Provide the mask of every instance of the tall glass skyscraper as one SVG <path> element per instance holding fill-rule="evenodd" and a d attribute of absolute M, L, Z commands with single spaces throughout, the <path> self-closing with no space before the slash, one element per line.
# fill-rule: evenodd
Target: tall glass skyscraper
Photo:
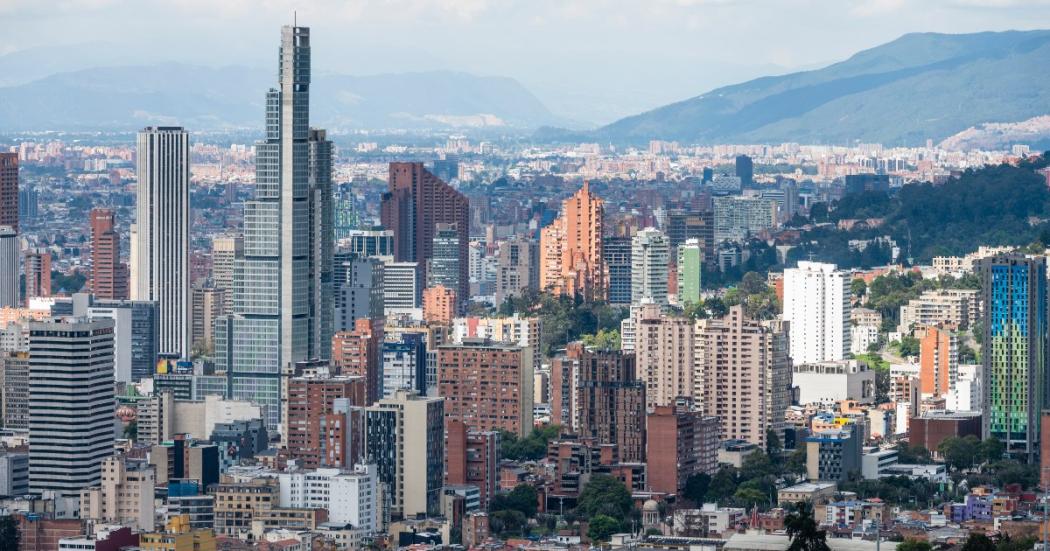
<path fill-rule="evenodd" d="M 1039 451 L 1039 416 L 1050 393 L 1047 374 L 1047 347 L 1048 343 L 1046 258 L 1012 254 L 982 259 L 980 266 L 984 298 L 982 356 L 985 382 L 982 386 L 983 401 L 983 437 L 995 437 L 1004 442 L 1010 455 L 1031 461 Z"/>
<path fill-rule="evenodd" d="M 332 325 L 332 145 L 323 130 L 309 129 L 310 42 L 309 28 L 284 26 L 279 54 L 279 87 L 270 90 L 266 97 L 266 139 L 256 144 L 256 186 L 254 199 L 245 203 L 244 222 L 244 255 L 234 264 L 233 313 L 216 323 L 216 366 L 227 370 L 232 397 L 255 401 L 264 407 L 268 428 L 277 430 L 281 426 L 284 389 L 283 379 L 295 375 L 295 362 L 330 356 Z"/>

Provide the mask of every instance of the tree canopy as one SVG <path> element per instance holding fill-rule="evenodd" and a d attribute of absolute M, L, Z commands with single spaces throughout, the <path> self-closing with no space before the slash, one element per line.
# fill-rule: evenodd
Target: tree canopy
<path fill-rule="evenodd" d="M 620 480 L 608 475 L 594 475 L 585 485 L 578 498 L 576 510 L 581 517 L 591 519 L 600 515 L 604 515 L 617 519 L 627 518 L 633 508 L 633 503 L 630 492 Z"/>

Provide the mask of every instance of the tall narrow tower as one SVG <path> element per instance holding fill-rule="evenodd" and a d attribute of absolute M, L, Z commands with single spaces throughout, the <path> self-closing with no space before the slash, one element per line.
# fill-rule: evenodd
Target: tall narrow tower
<path fill-rule="evenodd" d="M 154 301 L 158 304 L 158 351 L 161 355 L 181 358 L 190 354 L 189 215 L 189 135 L 182 127 L 147 127 L 138 133 L 137 154 L 137 192 L 136 223 L 133 229 L 132 299 Z"/>
<path fill-rule="evenodd" d="M 306 27 L 286 26 L 282 28 L 277 88 L 269 89 L 266 98 L 266 138 L 256 144 L 256 186 L 254 199 L 245 203 L 243 257 L 234 260 L 233 287 L 233 313 L 216 323 L 216 365 L 227 370 L 234 398 L 254 400 L 265 408 L 265 418 L 271 431 L 280 427 L 286 387 L 282 380 L 294 375 L 296 362 L 318 358 L 328 358 L 331 352 L 332 318 L 332 191 L 331 164 L 333 147 L 323 130 L 309 129 L 310 33 Z"/>
<path fill-rule="evenodd" d="M 983 438 L 996 437 L 1005 444 L 1007 453 L 1031 462 L 1039 452 L 1039 429 L 1040 413 L 1047 403 L 1050 386 L 1047 375 L 1048 328 L 1046 258 L 1009 254 L 981 259 L 980 266 L 984 302 L 982 352 L 984 380 L 981 385 Z"/>

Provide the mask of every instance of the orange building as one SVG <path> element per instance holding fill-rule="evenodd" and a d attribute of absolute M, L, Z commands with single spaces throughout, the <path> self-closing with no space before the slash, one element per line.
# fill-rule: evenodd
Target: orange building
<path fill-rule="evenodd" d="M 949 330 L 931 326 L 920 329 L 920 391 L 923 396 L 942 396 L 948 393 L 951 373 L 957 373 L 958 363 L 958 346 L 957 337 Z"/>
<path fill-rule="evenodd" d="M 128 267 L 120 261 L 120 236 L 115 229 L 115 217 L 112 209 L 96 208 L 90 212 L 91 241 L 91 255 L 92 263 L 90 287 L 95 296 L 101 299 L 122 300 L 129 298 L 129 276 Z"/>
<path fill-rule="evenodd" d="M 492 431 L 503 430 L 524 437 L 533 429 L 534 364 L 532 347 L 523 347 L 481 339 L 468 339 L 457 345 L 445 345 L 437 348 L 438 395 L 445 399 L 444 408 L 446 423 L 455 420 L 463 421 L 471 431 Z"/>
<path fill-rule="evenodd" d="M 299 460 L 303 468 L 312 469 L 320 467 L 351 467 L 361 450 L 348 440 L 355 433 L 347 429 L 353 422 L 352 416 L 354 412 L 349 409 L 339 411 L 335 400 L 346 399 L 349 406 L 362 406 L 365 399 L 364 379 L 360 377 L 340 376 L 330 377 L 305 376 L 292 378 L 289 382 L 287 412 L 287 445 L 290 457 Z"/>
<path fill-rule="evenodd" d="M 423 290 L 423 317 L 426 322 L 445 324 L 446 325 L 451 323 L 455 316 L 457 303 L 457 292 L 440 284 Z"/>
<path fill-rule="evenodd" d="M 364 377 L 365 382 L 365 405 L 372 405 L 382 396 L 381 357 L 381 349 L 383 341 L 383 321 L 362 318 L 357 320 L 353 331 L 341 331 L 334 334 L 332 341 L 332 365 L 335 372 L 339 374 Z"/>
<path fill-rule="evenodd" d="M 495 431 L 471 431 L 462 420 L 451 419 L 446 424 L 446 458 L 445 485 L 474 485 L 479 488 L 481 507 L 485 511 L 491 499 L 495 497 L 499 483 L 500 441 L 500 433 Z"/>
<path fill-rule="evenodd" d="M 561 214 L 552 224 L 542 229 L 540 237 L 540 287 L 555 294 L 572 295 L 581 295 L 587 298 L 605 298 L 604 266 L 602 256 L 602 243 L 604 202 L 589 191 L 589 185 L 585 182 L 582 188 L 570 198 L 564 201 Z"/>

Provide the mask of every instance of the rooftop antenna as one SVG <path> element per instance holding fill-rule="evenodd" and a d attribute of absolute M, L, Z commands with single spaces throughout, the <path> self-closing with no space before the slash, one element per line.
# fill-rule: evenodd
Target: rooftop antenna
<path fill-rule="evenodd" d="M 295 10 L 293 10 L 293 27 L 296 26 L 297 26 L 297 11 Z"/>

